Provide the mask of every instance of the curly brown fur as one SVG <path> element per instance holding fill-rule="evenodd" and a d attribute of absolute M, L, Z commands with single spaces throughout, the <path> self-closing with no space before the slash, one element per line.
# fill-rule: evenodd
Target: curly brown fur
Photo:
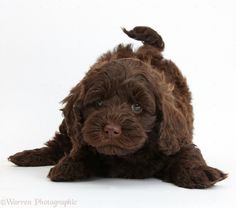
<path fill-rule="evenodd" d="M 64 119 L 53 139 L 46 143 L 46 147 L 39 149 L 24 151 L 9 157 L 10 161 L 20 166 L 56 165 L 50 171 L 48 177 L 53 181 L 64 181 L 88 179 L 95 176 L 108 177 L 139 178 L 156 177 L 185 188 L 207 188 L 228 176 L 218 169 L 207 166 L 199 150 L 192 144 L 193 124 L 193 115 L 191 103 L 191 97 L 186 80 L 174 63 L 163 58 L 161 52 L 164 48 L 164 43 L 160 35 L 149 27 L 135 27 L 132 31 L 122 30 L 130 37 L 143 41 L 144 45 L 134 51 L 130 45 L 121 45 L 101 56 L 91 68 L 83 79 L 74 87 L 63 101 L 65 105 L 63 109 Z"/>

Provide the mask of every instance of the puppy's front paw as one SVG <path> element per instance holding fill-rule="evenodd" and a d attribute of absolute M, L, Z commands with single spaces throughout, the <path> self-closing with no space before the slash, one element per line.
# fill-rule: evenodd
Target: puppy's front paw
<path fill-rule="evenodd" d="M 201 189 L 210 187 L 214 185 L 215 183 L 224 179 L 227 177 L 227 174 L 226 174 L 219 170 L 218 169 L 207 166 L 201 166 L 201 167 L 190 169 L 186 169 L 181 171 L 181 173 L 178 173 L 177 176 L 173 182 L 177 185 L 182 187 L 189 188 L 197 188 Z"/>
<path fill-rule="evenodd" d="M 83 164 L 78 162 L 79 161 L 74 161 L 70 158 L 63 158 L 56 166 L 50 169 L 48 176 L 52 181 L 70 181 L 82 179 L 87 178 L 87 176 L 84 170 Z"/>
<path fill-rule="evenodd" d="M 58 165 L 54 166 L 56 167 L 50 169 L 48 176 L 52 181 L 70 181 L 75 180 L 73 172 L 74 171 L 72 167 L 67 165 L 62 165 L 64 166 Z"/>
<path fill-rule="evenodd" d="M 15 164 L 19 166 L 37 166 L 54 165 L 55 163 L 54 159 L 53 161 L 53 156 L 50 155 L 46 149 L 47 148 L 40 148 L 42 149 L 27 150 L 20 152 L 17 153 L 9 157 L 8 160 Z"/>

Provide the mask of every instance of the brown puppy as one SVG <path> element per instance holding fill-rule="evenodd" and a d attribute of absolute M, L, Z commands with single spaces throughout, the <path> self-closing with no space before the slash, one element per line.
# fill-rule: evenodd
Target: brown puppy
<path fill-rule="evenodd" d="M 209 187 L 228 176 L 220 170 L 207 166 L 200 152 L 192 142 L 193 118 L 190 93 L 185 79 L 174 63 L 163 58 L 161 52 L 164 48 L 164 43 L 160 35 L 149 27 L 137 27 L 130 31 L 122 30 L 130 37 L 142 41 L 144 45 L 134 52 L 130 45 L 125 46 L 120 45 L 113 51 L 105 54 L 94 64 L 81 82 L 72 89 L 69 95 L 63 101 L 65 105 L 63 109 L 64 119 L 53 139 L 47 142 L 45 147 L 38 149 L 24 151 L 9 157 L 10 161 L 20 166 L 32 166 L 55 165 L 50 171 L 48 176 L 53 181 L 61 181 L 80 180 L 95 176 L 108 177 L 139 178 L 156 177 L 186 188 L 204 188 Z"/>

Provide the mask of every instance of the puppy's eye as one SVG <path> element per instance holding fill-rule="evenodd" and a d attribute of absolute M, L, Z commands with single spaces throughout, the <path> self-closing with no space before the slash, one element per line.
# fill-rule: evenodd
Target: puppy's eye
<path fill-rule="evenodd" d="M 134 113 L 141 113 L 143 109 L 142 108 L 138 103 L 134 103 L 136 104 L 131 105 L 131 108 Z"/>
<path fill-rule="evenodd" d="M 101 107 L 103 105 L 103 101 L 102 100 L 99 100 L 95 101 L 96 108 L 97 107 Z"/>

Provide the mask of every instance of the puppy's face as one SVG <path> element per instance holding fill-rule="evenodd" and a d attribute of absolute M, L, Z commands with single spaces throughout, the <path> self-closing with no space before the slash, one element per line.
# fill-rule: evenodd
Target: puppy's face
<path fill-rule="evenodd" d="M 148 138 L 147 133 L 151 131 L 155 123 L 156 117 L 156 107 L 154 91 L 147 68 L 149 67 L 137 60 L 125 59 L 121 60 L 110 62 L 87 74 L 86 78 L 83 80 L 84 88 L 84 94 L 82 103 L 80 99 L 80 111 L 83 122 L 82 129 L 83 141 L 89 145 L 93 146 L 99 152 L 108 155 L 126 155 L 135 152 L 142 147 Z"/>

